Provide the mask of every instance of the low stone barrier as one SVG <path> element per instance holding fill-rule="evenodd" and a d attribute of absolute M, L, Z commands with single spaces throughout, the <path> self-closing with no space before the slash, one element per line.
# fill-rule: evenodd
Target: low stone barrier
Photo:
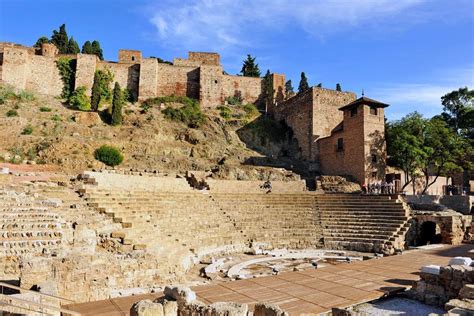
<path fill-rule="evenodd" d="M 256 304 L 254 313 L 250 312 L 247 304 L 231 302 L 218 302 L 207 305 L 197 300 L 196 295 L 192 290 L 186 287 L 178 286 L 167 286 L 164 291 L 165 296 L 157 299 L 155 301 L 147 300 L 143 300 L 136 303 L 131 307 L 130 316 L 221 316 L 246 316 L 250 315 L 259 316 L 288 316 L 289 314 L 281 309 L 276 305 L 264 303 L 260 303 Z"/>

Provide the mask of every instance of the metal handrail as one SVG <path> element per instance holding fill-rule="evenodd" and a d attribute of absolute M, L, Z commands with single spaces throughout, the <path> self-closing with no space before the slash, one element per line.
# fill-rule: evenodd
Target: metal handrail
<path fill-rule="evenodd" d="M 35 294 L 41 296 L 57 299 L 64 302 L 75 303 L 75 301 L 52 295 L 39 292 L 23 288 L 0 281 L 0 286 L 8 288 L 26 292 Z"/>
<path fill-rule="evenodd" d="M 78 312 L 77 312 L 59 307 L 57 307 L 40 303 L 39 303 L 32 301 L 21 299 L 17 297 L 9 295 L 0 294 L 0 299 L 6 299 L 11 301 L 29 305 L 37 307 L 42 309 L 46 309 L 58 312 L 65 313 L 71 315 L 78 316 L 82 315 Z M 20 306 L 13 305 L 11 302 L 5 302 L 8 304 L 13 307 L 23 309 L 28 309 L 28 308 Z"/>

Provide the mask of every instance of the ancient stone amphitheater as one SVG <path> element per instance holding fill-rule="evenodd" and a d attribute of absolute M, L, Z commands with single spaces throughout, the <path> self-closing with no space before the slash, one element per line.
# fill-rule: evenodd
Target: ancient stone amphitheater
<path fill-rule="evenodd" d="M 257 246 L 262 249 L 340 249 L 390 254 L 405 247 L 405 235 L 408 228 L 409 212 L 404 203 L 395 197 L 342 194 L 321 194 L 305 191 L 304 181 L 274 182 L 272 192 L 262 189 L 262 183 L 256 181 L 206 180 L 207 189 L 199 190 L 190 185 L 186 177 L 148 173 L 105 172 L 86 172 L 71 180 L 57 181 L 32 181 L 14 184 L 10 175 L 4 177 L 0 195 L 1 227 L 0 251 L 2 278 L 23 288 L 54 289 L 49 292 L 77 303 L 150 291 L 163 285 L 186 281 L 185 274 L 202 258 L 216 255 L 248 252 Z"/>

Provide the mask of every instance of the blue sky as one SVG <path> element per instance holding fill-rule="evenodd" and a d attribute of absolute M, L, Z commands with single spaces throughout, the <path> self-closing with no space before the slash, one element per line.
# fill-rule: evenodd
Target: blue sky
<path fill-rule="evenodd" d="M 440 96 L 463 85 L 474 89 L 474 0 L 235 0 L 184 0 L 180 1 L 150 0 L 0 0 L 0 41 L 8 41 L 31 45 L 42 35 L 50 36 L 53 29 L 66 22 L 68 34 L 73 35 L 80 45 L 86 40 L 100 40 L 107 60 L 116 60 L 118 48 L 140 49 L 144 56 L 157 56 L 170 60 L 174 57 L 186 57 L 188 50 L 220 52 L 225 71 L 232 74 L 238 73 L 247 52 L 255 56 L 263 73 L 268 69 L 273 72 L 286 74 L 296 89 L 301 71 L 305 71 L 311 85 L 322 83 L 324 87 L 333 88 L 339 82 L 343 89 L 360 94 L 364 88 L 366 96 L 391 104 L 386 113 L 389 119 L 396 119 L 416 110 L 429 117 L 441 111 Z"/>

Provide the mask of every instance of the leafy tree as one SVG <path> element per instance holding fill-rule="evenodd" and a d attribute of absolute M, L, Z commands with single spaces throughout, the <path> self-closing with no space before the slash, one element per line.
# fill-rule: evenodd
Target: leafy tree
<path fill-rule="evenodd" d="M 59 29 L 59 31 L 55 30 L 53 30 L 53 34 L 51 38 L 51 43 L 55 44 L 55 45 L 58 49 L 59 53 L 63 54 L 67 54 L 68 52 L 68 46 L 69 42 L 65 24 L 62 24 Z"/>
<path fill-rule="evenodd" d="M 86 94 L 86 89 L 84 86 L 80 86 L 72 93 L 68 101 L 69 104 L 72 108 L 77 109 L 83 111 L 88 111 L 91 109 L 91 105 L 89 99 Z"/>
<path fill-rule="evenodd" d="M 289 95 L 294 94 L 294 89 L 292 85 L 292 81 L 291 80 L 287 80 L 289 81 L 286 81 L 285 86 L 286 94 Z"/>
<path fill-rule="evenodd" d="M 69 39 L 67 52 L 70 54 L 75 54 L 80 53 L 80 50 L 78 44 L 71 35 L 71 38 Z"/>
<path fill-rule="evenodd" d="M 99 76 L 98 71 L 96 71 L 94 76 L 94 80 L 92 88 L 91 97 L 91 111 L 95 112 L 98 110 L 101 98 L 100 80 Z"/>
<path fill-rule="evenodd" d="M 92 45 L 90 41 L 87 41 L 83 44 L 81 52 L 83 54 L 93 54 L 92 47 Z"/>
<path fill-rule="evenodd" d="M 341 85 L 338 83 L 336 85 L 336 91 L 342 91 Z"/>
<path fill-rule="evenodd" d="M 301 75 L 300 84 L 299 82 L 298 92 L 301 93 L 305 91 L 309 90 L 309 86 L 308 81 L 304 72 L 302 72 Z"/>
<path fill-rule="evenodd" d="M 467 136 L 474 139 L 474 90 L 470 90 L 466 87 L 464 88 L 460 88 L 449 93 L 441 97 L 443 108 L 442 116 L 451 128 L 455 130 L 458 134 Z"/>
<path fill-rule="evenodd" d="M 423 187 L 422 194 L 424 194 L 431 185 L 435 183 L 439 176 L 448 176 L 461 171 L 472 167 L 471 163 L 464 158 L 472 154 L 472 149 L 469 143 L 453 131 L 443 120 L 438 117 L 433 118 L 429 120 L 423 118 L 420 114 L 415 112 L 408 115 L 400 120 L 393 123 L 388 123 L 386 131 L 387 149 L 390 164 L 403 170 L 405 174 L 405 183 L 402 190 L 410 183 L 415 184 L 417 179 L 421 180 Z M 413 192 L 415 195 L 415 187 L 413 184 Z M 431 176 L 435 177 L 430 181 Z"/>
<path fill-rule="evenodd" d="M 47 37 L 43 36 L 41 36 L 36 42 L 34 45 L 34 47 L 39 48 L 41 47 L 43 43 L 49 43 L 50 41 Z"/>
<path fill-rule="evenodd" d="M 261 73 L 259 69 L 259 66 L 255 62 L 256 57 L 252 57 L 249 53 L 246 60 L 244 60 L 243 65 L 241 70 L 241 74 L 244 76 L 253 77 L 260 77 Z"/>
<path fill-rule="evenodd" d="M 100 43 L 96 40 L 94 40 L 91 44 L 92 55 L 93 54 L 94 54 L 98 56 L 100 60 L 103 60 L 103 52 L 100 46 Z"/>
<path fill-rule="evenodd" d="M 111 121 L 111 125 L 120 125 L 122 122 L 122 108 L 123 104 L 122 93 L 120 86 L 118 82 L 115 82 L 114 91 L 113 90 L 112 110 Z"/>
<path fill-rule="evenodd" d="M 112 97 L 112 92 L 110 87 L 113 81 L 114 81 L 114 77 L 112 73 L 109 68 L 105 68 L 105 69 L 96 71 L 97 79 L 99 85 L 100 93 L 100 101 L 98 102 L 105 101 L 110 102 Z"/>

